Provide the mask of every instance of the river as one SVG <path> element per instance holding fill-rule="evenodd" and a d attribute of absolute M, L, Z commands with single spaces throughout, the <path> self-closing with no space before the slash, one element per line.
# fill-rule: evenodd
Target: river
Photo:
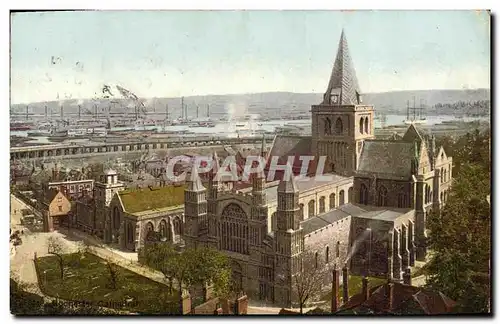
<path fill-rule="evenodd" d="M 241 136 L 241 137 L 275 132 L 276 127 L 282 127 L 286 125 L 295 125 L 304 128 L 304 133 L 310 133 L 311 119 L 305 119 L 303 120 L 286 120 L 260 121 L 254 120 L 239 122 L 222 122 L 216 123 L 215 127 L 190 127 L 187 125 L 177 125 L 167 126 L 165 130 L 173 132 L 188 132 L 190 133 L 182 136 L 192 136 L 197 134 L 232 137 Z M 434 125 L 449 121 L 461 121 L 468 122 L 476 120 L 489 120 L 489 118 L 482 118 L 466 117 L 458 119 L 450 115 L 443 115 L 439 116 L 427 116 L 426 125 Z M 403 115 L 386 115 L 385 126 L 391 126 L 402 125 L 405 118 Z M 45 144 L 50 142 L 49 137 L 34 137 L 32 141 L 26 142 L 30 144 Z M 10 134 L 23 137 L 27 137 L 28 131 L 11 131 Z M 158 128 L 157 126 L 145 126 L 144 130 L 154 130 Z M 378 128 L 382 127 L 380 120 L 375 119 L 375 127 Z M 111 130 L 116 131 L 129 129 L 126 127 L 116 127 Z M 87 141 L 88 140 L 71 140 L 72 142 Z"/>

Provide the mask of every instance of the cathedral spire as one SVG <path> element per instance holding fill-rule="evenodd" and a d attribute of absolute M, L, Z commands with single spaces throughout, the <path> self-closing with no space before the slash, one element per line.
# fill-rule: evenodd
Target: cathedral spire
<path fill-rule="evenodd" d="M 348 46 L 344 30 L 342 30 L 337 53 L 327 90 L 324 96 L 323 104 L 330 105 L 356 105 L 361 103 L 361 93 L 352 61 L 349 53 Z"/>
<path fill-rule="evenodd" d="M 197 192 L 202 191 L 205 189 L 201 181 L 198 171 L 197 167 L 193 164 L 190 174 L 188 175 L 186 180 L 187 184 L 187 190 L 194 192 Z"/>

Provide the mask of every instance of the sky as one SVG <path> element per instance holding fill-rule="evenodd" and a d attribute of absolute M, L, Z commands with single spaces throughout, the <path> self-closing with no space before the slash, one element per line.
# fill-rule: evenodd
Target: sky
<path fill-rule="evenodd" d="M 490 88 L 490 26 L 488 13 L 474 11 L 75 11 L 71 12 L 35 12 L 15 13 L 11 14 L 11 102 L 15 104 L 54 100 L 91 98 L 101 94 L 102 84 L 118 84 L 130 90 L 140 97 L 173 97 L 215 94 L 231 94 L 282 91 L 305 93 L 323 93 L 326 89 L 343 27 L 361 89 L 365 93 L 404 90 Z"/>

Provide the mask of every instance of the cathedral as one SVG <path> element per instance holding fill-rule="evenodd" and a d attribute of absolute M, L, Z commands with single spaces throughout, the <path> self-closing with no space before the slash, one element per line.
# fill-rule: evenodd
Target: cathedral
<path fill-rule="evenodd" d="M 374 135 L 374 107 L 363 102 L 344 32 L 342 32 L 334 65 L 322 103 L 312 106 L 312 136 L 275 136 L 270 152 L 262 152 L 266 158 L 279 156 L 281 162 L 296 159 L 291 168 L 295 175 L 301 168 L 299 156 L 312 155 L 317 160 L 321 155 L 326 157 L 325 172 L 332 176 L 328 182 L 321 181 L 314 174 L 298 181 L 293 178 L 267 182 L 264 176 L 253 176 L 250 187 L 236 190 L 212 175 L 205 187 L 196 175 L 189 177 L 184 192 L 184 211 L 183 238 L 187 247 L 210 246 L 224 252 L 231 259 L 233 280 L 237 290 L 243 290 L 250 298 L 288 307 L 295 301 L 292 277 L 300 271 L 301 257 L 307 253 L 314 254 L 316 267 L 347 266 L 352 274 L 389 277 L 401 281 L 404 270 L 414 265 L 415 260 L 426 260 L 426 217 L 431 210 L 439 210 L 446 201 L 451 184 L 452 158 L 446 155 L 442 147 L 437 148 L 433 136 L 429 137 L 413 124 L 401 138 L 376 139 Z"/>

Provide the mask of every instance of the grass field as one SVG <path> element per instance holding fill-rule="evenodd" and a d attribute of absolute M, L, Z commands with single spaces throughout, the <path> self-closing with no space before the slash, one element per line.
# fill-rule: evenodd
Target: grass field
<path fill-rule="evenodd" d="M 68 300 L 85 302 L 94 305 L 149 314 L 173 314 L 179 312 L 178 293 L 168 295 L 168 288 L 164 285 L 113 264 L 118 275 L 116 289 L 112 287 L 110 274 L 106 261 L 94 255 L 87 253 L 83 254 L 74 253 L 64 255 L 64 279 L 61 280 L 58 258 L 54 256 L 43 257 L 38 259 L 39 280 L 41 290 L 49 296 Z"/>
<path fill-rule="evenodd" d="M 362 292 L 362 276 L 354 276 L 350 275 L 348 281 L 348 288 L 349 296 L 352 296 Z M 388 281 L 387 279 L 372 277 L 368 277 L 368 286 L 369 288 L 380 285 Z M 331 292 L 327 293 L 321 300 L 331 301 Z M 342 294 L 342 286 L 339 286 L 338 300 L 341 300 Z"/>

